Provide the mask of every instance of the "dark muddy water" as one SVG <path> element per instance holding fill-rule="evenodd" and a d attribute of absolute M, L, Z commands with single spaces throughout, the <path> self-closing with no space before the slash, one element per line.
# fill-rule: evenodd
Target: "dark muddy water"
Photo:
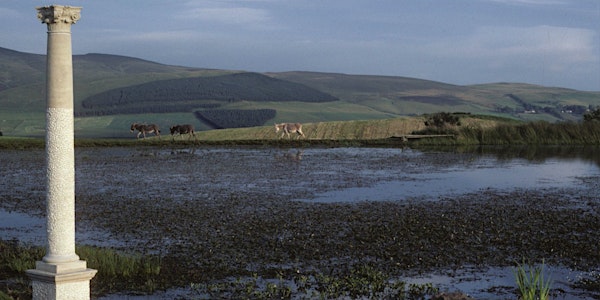
<path fill-rule="evenodd" d="M 591 199 L 600 200 L 599 180 L 600 176 L 600 150 L 596 148 L 486 149 L 471 151 L 420 151 L 408 149 L 374 148 L 322 148 L 286 149 L 250 147 L 180 149 L 142 148 L 76 148 L 77 243 L 105 246 L 141 247 L 145 235 L 121 235 L 112 227 L 111 210 L 139 203 L 149 207 L 172 207 L 182 205 L 203 205 L 209 209 L 232 195 L 242 194 L 248 199 L 277 199 L 283 206 L 286 202 L 300 202 L 304 205 L 319 205 L 376 202 L 414 203 L 438 201 L 467 196 L 476 199 L 482 194 L 492 192 L 496 194 L 548 191 L 560 198 L 570 199 L 569 206 L 586 207 Z M 43 150 L 12 151 L 1 150 L 0 157 L 0 236 L 4 239 L 16 238 L 25 242 L 43 244 L 45 233 L 43 217 L 45 208 L 45 155 Z M 421 280 L 459 288 L 481 299 L 494 299 L 495 295 L 485 291 L 495 285 L 505 286 L 513 284 L 512 271 L 507 268 L 491 268 L 485 272 L 466 271 L 467 274 L 451 276 L 427 275 L 412 278 L 416 283 Z M 550 266 L 559 288 L 569 291 L 568 283 L 581 274 L 559 266 Z M 164 237 L 159 244 L 166 248 L 172 242 L 180 242 L 180 237 Z M 579 299 L 594 298 L 583 294 L 571 294 L 567 299 L 572 296 Z"/>

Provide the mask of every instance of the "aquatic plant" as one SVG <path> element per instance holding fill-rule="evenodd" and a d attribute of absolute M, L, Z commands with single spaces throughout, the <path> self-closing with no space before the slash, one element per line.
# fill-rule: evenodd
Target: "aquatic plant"
<path fill-rule="evenodd" d="M 520 299 L 525 300 L 545 300 L 549 299 L 549 296 L 551 284 L 551 279 L 545 279 L 544 264 L 533 266 L 527 263 L 523 260 L 522 264 L 518 264 L 514 271 L 516 283 L 520 294 Z"/>
<path fill-rule="evenodd" d="M 367 265 L 360 265 L 351 269 L 348 274 L 328 274 L 318 273 L 310 275 L 306 274 L 291 274 L 287 279 L 280 273 L 275 280 L 261 277 L 255 273 L 250 277 L 240 278 L 210 283 L 190 283 L 190 289 L 199 296 L 207 296 L 211 298 L 260 299 L 291 299 L 291 296 L 310 299 L 424 299 L 437 293 L 438 289 L 430 283 L 420 284 L 408 284 L 403 281 L 393 280 L 379 270 Z"/>

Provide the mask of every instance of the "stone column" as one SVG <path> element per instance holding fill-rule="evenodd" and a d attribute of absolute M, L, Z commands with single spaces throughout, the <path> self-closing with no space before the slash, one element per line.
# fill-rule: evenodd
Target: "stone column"
<path fill-rule="evenodd" d="M 47 196 L 46 202 L 47 208 L 47 248 L 46 254 L 41 261 L 36 262 L 36 269 L 26 271 L 32 280 L 33 299 L 90 299 L 90 281 L 97 271 L 87 268 L 85 261 L 79 259 L 75 252 L 75 187 L 73 85 L 71 34 L 71 27 L 80 17 L 80 7 L 52 5 L 37 8 L 39 19 L 48 27 L 47 50 L 47 72 L 46 93 L 47 101 L 46 120 Z"/>

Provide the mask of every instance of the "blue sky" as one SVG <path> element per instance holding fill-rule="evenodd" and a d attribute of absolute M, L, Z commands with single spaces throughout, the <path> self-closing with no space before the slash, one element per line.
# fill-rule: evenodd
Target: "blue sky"
<path fill-rule="evenodd" d="M 166 64 L 196 67 L 264 72 L 301 71 L 335 72 L 351 74 L 406 76 L 463 85 L 496 82 L 520 82 L 585 90 L 600 91 L 600 0 L 285 0 L 213 0 L 209 1 L 127 0 L 75 0 L 55 1 L 1 0 L 0 5 L 0 47 L 26 52 L 44 54 L 46 50 L 46 27 L 37 20 L 35 7 L 54 4 L 82 6 L 82 18 L 72 28 L 74 54 L 103 53 L 136 57 Z"/>

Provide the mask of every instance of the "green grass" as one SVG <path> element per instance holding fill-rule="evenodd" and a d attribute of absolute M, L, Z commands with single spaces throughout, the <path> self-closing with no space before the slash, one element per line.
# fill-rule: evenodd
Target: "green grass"
<path fill-rule="evenodd" d="M 94 295 L 126 290 L 131 290 L 140 292 L 151 293 L 162 286 L 158 278 L 161 273 L 161 262 L 160 257 L 152 255 L 143 255 L 120 252 L 112 249 L 88 246 L 77 246 L 76 253 L 87 263 L 87 267 L 98 270 L 91 283 Z M 0 278 L 12 278 L 14 282 L 11 286 L 5 285 L 0 292 L 0 296 L 9 299 L 15 298 L 19 299 L 31 297 L 31 291 L 25 271 L 35 268 L 35 262 L 41 260 L 46 252 L 44 247 L 27 246 L 14 241 L 6 241 L 0 240 Z"/>
<path fill-rule="evenodd" d="M 515 279 L 521 300 L 548 300 L 552 282 L 551 279 L 547 279 L 544 268 L 545 267 L 543 261 L 541 265 L 533 266 L 524 261 L 520 264 L 518 264 L 514 271 Z"/>
<path fill-rule="evenodd" d="M 255 102 L 242 102 L 223 106 L 223 109 L 258 109 L 269 108 L 277 110 L 277 116 L 266 125 L 283 122 L 300 122 L 304 123 L 338 121 L 361 120 L 373 120 L 389 118 L 396 115 L 384 113 L 358 105 L 337 101 L 326 103 L 311 103 L 297 102 L 279 103 L 269 102 L 265 103 Z M 120 115 L 74 118 L 75 136 L 83 138 L 119 138 L 136 137 L 128 131 L 132 122 L 143 123 L 154 123 L 159 125 L 163 134 L 169 134 L 168 128 L 172 125 L 179 124 L 193 124 L 198 132 L 212 129 L 197 119 L 192 112 L 183 113 L 142 114 Z M 45 126 L 45 114 L 41 113 L 19 114 L 11 114 L 4 117 L 0 111 L 0 130 L 7 136 L 24 136 L 43 137 Z"/>
<path fill-rule="evenodd" d="M 30 149 L 42 148 L 45 146 L 45 142 L 43 139 L 37 138 L 12 137 L 7 137 L 3 136 L 4 137 L 0 137 L 0 149 L 15 149 L 19 150 Z"/>
<path fill-rule="evenodd" d="M 169 126 L 177 124 L 193 124 L 198 131 L 209 129 L 194 117 L 193 113 L 167 113 L 163 114 L 151 114 L 129 115 L 116 115 L 97 117 L 75 118 L 75 133 L 77 138 L 136 138 L 137 132 L 134 133 L 130 132 L 130 125 L 135 122 L 140 123 L 154 123 L 158 125 L 161 131 L 161 135 L 169 136 Z M 154 134 L 149 135 L 154 137 Z"/>
<path fill-rule="evenodd" d="M 98 270 L 93 282 L 96 293 L 107 293 L 125 290 L 131 290 L 140 291 L 146 293 L 151 293 L 160 287 L 159 276 L 161 273 L 161 260 L 159 256 L 122 253 L 109 248 L 104 248 L 88 246 L 80 246 L 75 250 L 81 259 L 86 261 L 89 268 Z"/>

